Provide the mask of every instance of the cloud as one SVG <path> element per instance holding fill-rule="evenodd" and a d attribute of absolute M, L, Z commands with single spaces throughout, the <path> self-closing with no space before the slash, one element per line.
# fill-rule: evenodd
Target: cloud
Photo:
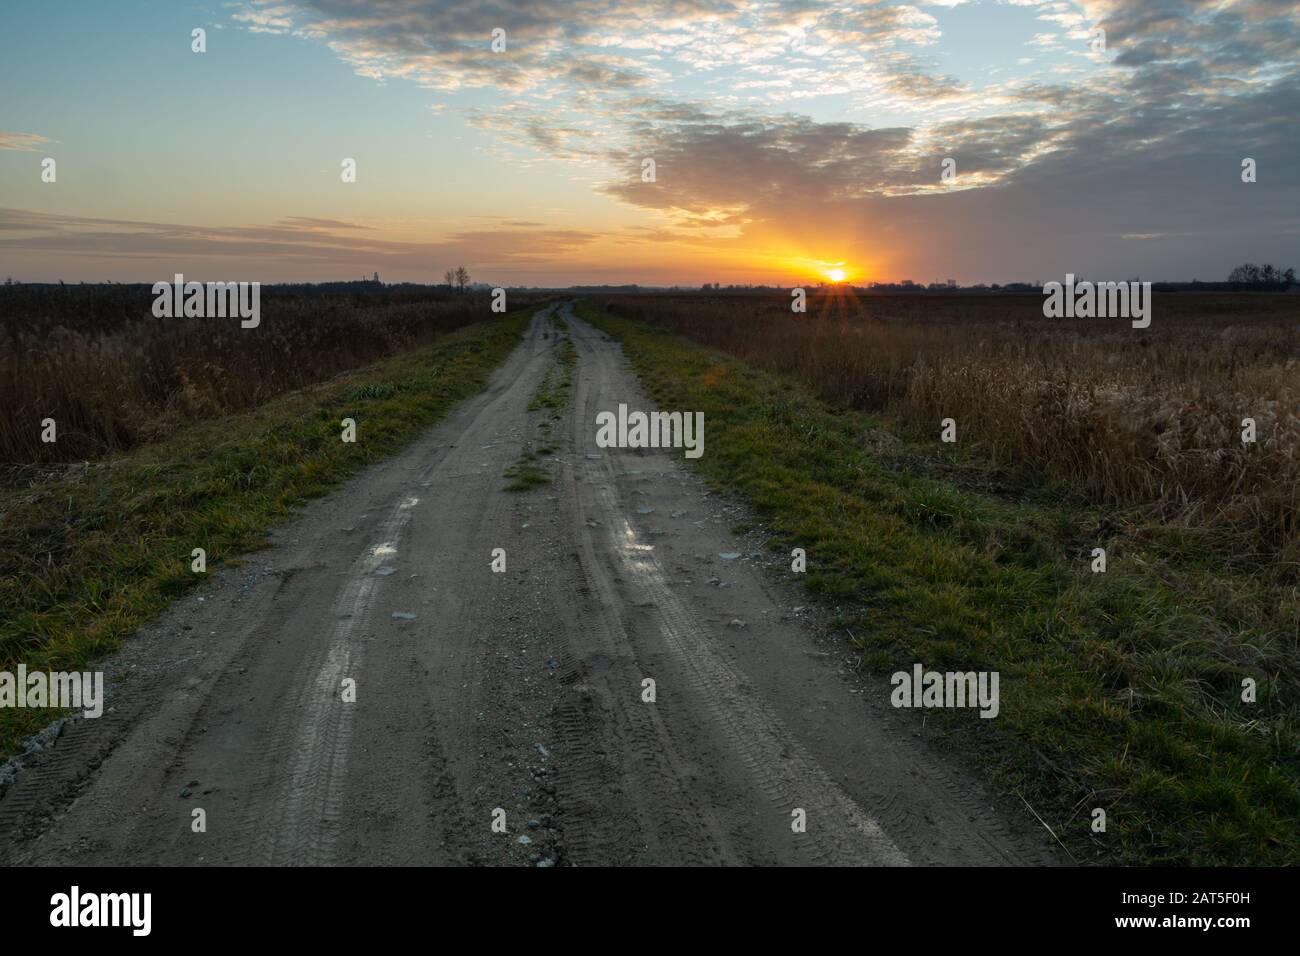
<path fill-rule="evenodd" d="M 654 0 L 633 4 L 596 0 L 394 0 L 380 5 L 360 0 L 245 0 L 233 19 L 248 29 L 291 33 L 323 42 L 360 74 L 379 80 L 405 79 L 442 92 L 487 87 L 552 99 L 579 92 L 594 95 L 667 84 L 684 73 L 713 73 L 757 67 L 786 69 L 804 64 L 811 67 L 791 96 L 814 95 L 867 79 L 923 100 L 951 84 L 951 78 L 929 76 L 921 61 L 897 48 L 932 46 L 941 36 L 936 18 L 913 4 L 838 0 L 785 0 L 781 2 L 697 2 L 693 0 Z M 490 42 L 495 29 L 505 30 L 506 50 L 494 53 Z"/>
<path fill-rule="evenodd" d="M 609 158 L 624 174 L 600 187 L 603 192 L 633 205 L 682 213 L 681 219 L 700 225 L 719 225 L 743 221 L 741 213 L 770 201 L 820 200 L 857 197 L 914 181 L 915 171 L 906 153 L 914 135 L 906 129 L 875 130 L 851 124 L 817 123 L 805 117 L 790 115 L 771 117 L 719 114 L 675 124 L 645 124 L 632 148 L 612 151 Z M 641 182 L 641 164 L 644 157 L 655 159 L 656 182 Z"/>
<path fill-rule="evenodd" d="M 186 270 L 185 263 L 199 263 L 204 271 L 232 269 L 246 275 L 285 274 L 286 268 L 308 265 L 326 267 L 338 275 L 389 269 L 432 275 L 437 262 L 462 262 L 487 270 L 539 265 L 598 239 L 597 234 L 581 230 L 542 228 L 519 222 L 496 228 L 459 230 L 436 242 L 399 242 L 355 234 L 369 229 L 358 224 L 308 217 L 289 217 L 271 225 L 218 227 L 72 216 L 0 207 L 0 251 L 18 251 L 150 264 L 159 275 Z"/>
<path fill-rule="evenodd" d="M 322 230 L 343 229 L 368 229 L 372 228 L 360 224 L 331 219 L 308 217 L 300 217 L 292 216 L 279 220 L 280 224 L 296 229 L 318 229 Z"/>
<path fill-rule="evenodd" d="M 36 147 L 53 141 L 41 135 L 30 133 L 0 131 L 0 150 L 31 151 Z"/>

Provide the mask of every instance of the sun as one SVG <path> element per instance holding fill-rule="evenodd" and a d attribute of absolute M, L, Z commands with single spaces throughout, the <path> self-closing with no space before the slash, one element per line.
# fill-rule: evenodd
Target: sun
<path fill-rule="evenodd" d="M 826 270 L 825 274 L 831 281 L 836 283 L 843 282 L 846 278 L 847 274 L 845 270 L 841 268 L 834 268 Z"/>

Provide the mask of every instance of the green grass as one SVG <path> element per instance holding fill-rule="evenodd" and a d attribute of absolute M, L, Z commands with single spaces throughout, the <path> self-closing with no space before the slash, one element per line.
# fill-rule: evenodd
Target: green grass
<path fill-rule="evenodd" d="M 1300 605 L 1296 593 L 1234 568 L 1232 556 L 1186 550 L 1172 535 L 1146 540 L 1123 538 L 1116 516 L 1087 506 L 1069 488 L 1048 486 L 907 434 L 878 419 L 819 401 L 791 379 L 766 373 L 643 324 L 611 317 L 583 303 L 581 315 L 620 340 L 651 395 L 663 407 L 705 412 L 708 451 L 695 465 L 712 483 L 749 501 L 766 527 L 774 550 L 807 549 L 808 572 L 800 582 L 839 613 L 838 622 L 862 648 L 864 667 L 886 674 L 920 663 L 935 670 L 997 670 L 1001 676 L 1001 715 L 982 720 L 974 710 L 925 709 L 925 734 L 979 767 L 999 792 L 1020 795 L 1049 824 L 1078 862 L 1116 864 L 1295 864 L 1300 857 L 1300 758 L 1296 734 Z M 1090 573 L 1091 548 L 1108 547 L 1108 572 Z M 1106 809 L 1107 833 L 1090 832 L 1094 807 Z M 1242 679 L 1258 681 L 1258 702 L 1241 701 Z"/>
<path fill-rule="evenodd" d="M 84 670 L 174 600 L 200 584 L 205 576 L 190 571 L 192 548 L 205 548 L 209 573 L 236 555 L 263 545 L 268 528 L 291 517 L 297 504 L 325 492 L 362 467 L 406 446 L 458 403 L 484 388 L 489 373 L 516 347 L 532 309 L 451 333 L 430 347 L 358 371 L 329 383 L 295 392 L 244 413 L 184 428 L 168 440 L 104 462 L 13 475 L 0 492 L 0 670 L 12 670 L 21 659 L 30 669 Z M 58 716 L 53 710 L 0 709 L 0 759 L 15 752 L 25 737 Z M 340 422 L 346 417 L 356 420 L 356 443 L 342 442 Z"/>
<path fill-rule="evenodd" d="M 528 407 L 529 412 L 551 412 L 538 422 L 536 438 L 525 443 L 519 458 L 505 471 L 505 477 L 511 479 L 505 487 L 507 491 L 520 492 L 551 483 L 553 474 L 538 464 L 539 460 L 557 451 L 553 429 L 569 399 L 573 372 L 577 357 L 572 340 L 566 336 L 559 348 L 558 362 L 549 369 Z M 552 313 L 550 319 L 553 326 L 560 331 L 567 330 L 567 326 L 557 313 Z"/>
<path fill-rule="evenodd" d="M 565 407 L 568 401 L 573 369 L 576 362 L 576 351 L 571 339 L 566 338 L 559 348 L 559 359 L 556 365 L 549 369 L 538 391 L 528 406 L 528 411 L 537 411 L 548 409 L 557 411 Z"/>

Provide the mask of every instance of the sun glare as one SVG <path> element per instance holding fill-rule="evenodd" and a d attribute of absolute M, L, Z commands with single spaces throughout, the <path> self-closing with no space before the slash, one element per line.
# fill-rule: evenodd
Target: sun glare
<path fill-rule="evenodd" d="M 834 268 L 826 271 L 826 276 L 833 282 L 839 283 L 845 280 L 847 274 L 845 270 L 840 268 Z"/>

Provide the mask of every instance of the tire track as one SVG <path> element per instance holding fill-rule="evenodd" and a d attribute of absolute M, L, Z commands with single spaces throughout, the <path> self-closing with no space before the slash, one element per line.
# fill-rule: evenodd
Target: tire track
<path fill-rule="evenodd" d="M 626 517 L 629 508 L 616 494 L 611 456 L 597 453 L 593 443 L 595 413 L 627 400 L 626 389 L 611 394 L 622 374 L 593 347 L 583 351 L 595 360 L 594 388 L 586 392 L 581 414 L 574 418 L 584 482 L 592 490 L 593 517 L 603 532 L 602 553 L 617 557 L 617 570 L 632 603 L 653 605 L 659 637 L 688 674 L 691 695 L 706 711 L 723 748 L 739 756 L 749 777 L 748 785 L 763 794 L 774 816 L 789 821 L 792 809 L 803 808 L 809 816 L 808 832 L 795 842 L 801 861 L 809 863 L 866 863 L 880 865 L 907 865 L 907 858 L 871 819 L 820 770 L 762 702 L 739 690 L 743 682 L 706 631 L 666 584 L 652 545 L 638 534 Z M 584 519 L 578 525 L 592 570 L 602 568 L 594 556 L 591 528 Z M 598 333 L 568 313 L 566 318 L 591 347 Z M 665 754 L 673 754 L 671 739 L 660 722 L 655 728 L 656 745 Z M 601 582 L 608 594 L 614 588 Z"/>

